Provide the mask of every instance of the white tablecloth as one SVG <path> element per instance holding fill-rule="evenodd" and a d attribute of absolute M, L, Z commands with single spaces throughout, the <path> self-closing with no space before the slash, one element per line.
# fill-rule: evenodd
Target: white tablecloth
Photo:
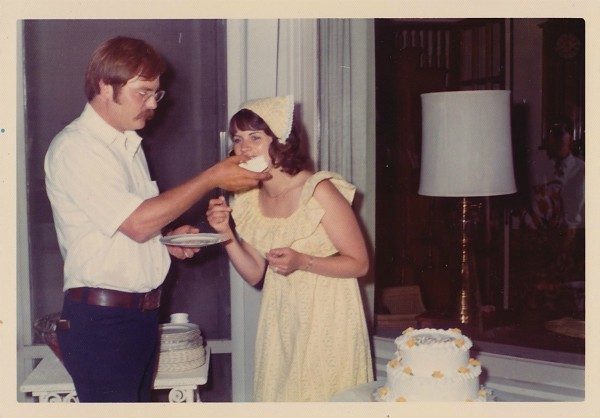
<path fill-rule="evenodd" d="M 351 389 L 337 393 L 331 398 L 330 402 L 369 402 L 374 401 L 372 397 L 372 393 L 376 391 L 379 387 L 383 386 L 384 382 L 376 381 L 364 384 L 363 384 Z"/>
<path fill-rule="evenodd" d="M 378 388 L 384 385 L 384 381 L 376 381 L 364 384 L 363 384 L 351 389 L 340 392 L 336 394 L 331 398 L 330 402 L 374 402 L 372 395 Z M 493 401 L 500 402 L 532 402 L 549 401 L 549 399 L 543 399 L 521 393 L 515 388 L 514 392 L 510 391 L 500 390 L 496 388 L 494 383 L 490 382 L 485 387 L 492 392 Z"/>

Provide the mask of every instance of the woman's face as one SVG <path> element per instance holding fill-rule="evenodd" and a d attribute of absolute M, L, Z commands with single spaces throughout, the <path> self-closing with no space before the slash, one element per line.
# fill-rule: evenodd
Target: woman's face
<path fill-rule="evenodd" d="M 250 130 L 244 131 L 236 130 L 232 139 L 233 145 L 233 151 L 235 155 L 244 155 L 252 158 L 260 155 L 264 156 L 267 161 L 271 160 L 269 153 L 269 147 L 273 140 L 272 136 L 268 136 L 263 130 Z"/>

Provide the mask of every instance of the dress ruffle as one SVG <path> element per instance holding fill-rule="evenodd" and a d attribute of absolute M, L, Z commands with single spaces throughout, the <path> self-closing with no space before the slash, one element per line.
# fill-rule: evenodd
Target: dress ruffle
<path fill-rule="evenodd" d="M 356 188 L 336 173 L 325 171 L 320 171 L 308 178 L 302 189 L 299 208 L 287 218 L 273 218 L 264 216 L 261 212 L 258 202 L 258 187 L 236 195 L 231 203 L 232 211 L 232 216 L 235 221 L 238 235 L 253 246 L 263 254 L 273 248 L 292 247 L 294 243 L 310 236 L 315 233 L 325 212 L 314 196 L 314 190 L 319 183 L 324 180 L 330 180 L 332 183 L 348 202 L 352 202 Z M 321 255 L 334 253 L 335 249 L 320 248 Z"/>

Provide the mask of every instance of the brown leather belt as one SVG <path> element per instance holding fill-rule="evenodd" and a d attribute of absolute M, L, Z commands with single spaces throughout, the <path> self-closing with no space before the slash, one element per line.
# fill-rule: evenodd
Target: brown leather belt
<path fill-rule="evenodd" d="M 132 308 L 143 310 L 152 310 L 157 309 L 160 305 L 161 291 L 161 287 L 145 293 L 133 293 L 101 288 L 79 287 L 66 290 L 66 297 L 71 300 L 91 305 L 111 307 Z"/>

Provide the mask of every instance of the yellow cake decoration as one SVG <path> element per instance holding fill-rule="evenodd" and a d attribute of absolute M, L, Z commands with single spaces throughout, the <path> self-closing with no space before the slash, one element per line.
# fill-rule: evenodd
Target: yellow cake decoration
<path fill-rule="evenodd" d="M 391 368 L 395 368 L 398 367 L 399 363 L 398 359 L 393 359 L 389 361 L 388 364 Z"/>
<path fill-rule="evenodd" d="M 379 396 L 383 397 L 387 395 L 389 391 L 389 389 L 385 386 L 382 387 L 377 390 Z"/>

